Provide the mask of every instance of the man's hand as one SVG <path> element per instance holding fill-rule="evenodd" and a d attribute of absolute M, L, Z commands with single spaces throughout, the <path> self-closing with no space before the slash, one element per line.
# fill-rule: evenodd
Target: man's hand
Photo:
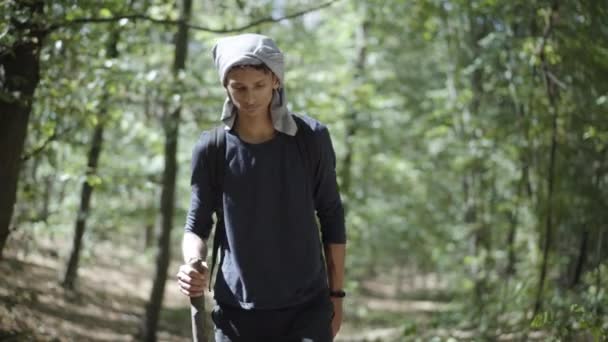
<path fill-rule="evenodd" d="M 177 274 L 179 288 L 182 293 L 189 297 L 199 297 L 203 295 L 208 283 L 208 270 L 207 263 L 203 261 L 199 261 L 195 263 L 181 265 Z"/>
<path fill-rule="evenodd" d="M 332 336 L 335 338 L 340 328 L 342 323 L 343 313 L 343 309 L 342 304 L 343 300 L 344 299 L 340 298 L 331 297 L 332 305 L 333 303 L 334 315 L 331 325 L 332 331 Z"/>

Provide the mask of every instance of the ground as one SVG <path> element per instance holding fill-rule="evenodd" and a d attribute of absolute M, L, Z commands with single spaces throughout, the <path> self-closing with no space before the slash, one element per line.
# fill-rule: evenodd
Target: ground
<path fill-rule="evenodd" d="M 150 290 L 154 269 L 152 252 L 142 252 L 133 247 L 127 247 L 110 242 L 96 243 L 95 247 L 82 255 L 76 292 L 67 291 L 60 286 L 60 277 L 66 258 L 56 251 L 66 249 L 57 247 L 61 242 L 49 240 L 44 242 L 36 242 L 36 246 L 13 242 L 0 263 L 0 341 L 134 341 Z M 433 276 L 406 276 L 404 282 L 397 282 L 399 271 L 372 278 L 362 283 L 358 295 L 345 298 L 345 321 L 336 341 L 397 341 L 410 340 L 422 334 L 421 329 L 428 330 L 428 323 L 433 316 L 450 309 L 448 298 L 442 298 L 442 284 Z M 159 326 L 158 341 L 190 341 L 189 301 L 177 289 L 174 276 L 179 260 L 177 254 L 170 265 Z M 436 335 L 466 340 L 472 337 L 465 332 L 437 331 Z M 208 307 L 213 303 L 209 297 Z M 404 333 L 410 330 L 407 339 Z"/>

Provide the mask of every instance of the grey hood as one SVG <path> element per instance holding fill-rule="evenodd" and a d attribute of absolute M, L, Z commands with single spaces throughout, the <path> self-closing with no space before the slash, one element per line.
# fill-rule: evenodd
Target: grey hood
<path fill-rule="evenodd" d="M 268 37 L 257 34 L 242 34 L 219 39 L 212 50 L 212 55 L 222 83 L 224 86 L 227 73 L 233 67 L 241 65 L 255 65 L 264 64 L 276 75 L 280 83 L 278 90 L 274 90 L 270 108 L 271 119 L 276 130 L 289 135 L 295 135 L 297 131 L 296 123 L 288 111 L 285 91 L 284 70 L 284 56 L 273 40 Z M 238 111 L 228 96 L 224 104 L 222 112 L 221 119 L 228 129 L 232 128 Z"/>

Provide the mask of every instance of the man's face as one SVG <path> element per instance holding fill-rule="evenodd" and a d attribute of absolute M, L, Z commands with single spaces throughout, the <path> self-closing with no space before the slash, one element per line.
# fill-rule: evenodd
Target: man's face
<path fill-rule="evenodd" d="M 278 80 L 272 72 L 267 72 L 250 67 L 236 67 L 229 71 L 226 78 L 226 88 L 232 101 L 237 108 L 240 115 L 254 116 L 267 115 L 272 98 L 273 89 L 277 88 L 279 84 Z"/>

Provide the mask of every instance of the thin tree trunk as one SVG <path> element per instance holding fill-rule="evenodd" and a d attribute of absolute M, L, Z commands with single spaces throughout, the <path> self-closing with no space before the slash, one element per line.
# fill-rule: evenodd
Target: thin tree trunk
<path fill-rule="evenodd" d="M 80 204 L 76 219 L 74 235 L 70 254 L 63 278 L 62 285 L 67 289 L 74 290 L 77 276 L 80 253 L 82 246 L 82 238 L 85 232 L 88 217 L 90 209 L 90 202 L 92 195 L 94 189 L 90 182 L 90 177 L 96 175 L 100 153 L 102 148 L 104 131 L 109 103 L 109 94 L 104 90 L 96 122 L 92 136 L 90 148 L 88 155 L 86 177 L 82 184 Z M 107 54 L 109 58 L 116 58 L 118 55 L 117 46 L 120 36 L 119 30 L 114 30 L 110 35 L 107 47 Z"/>
<path fill-rule="evenodd" d="M 547 180 L 548 193 L 547 198 L 547 209 L 545 221 L 545 225 L 542 260 L 540 268 L 539 282 L 537 292 L 535 297 L 534 316 L 538 313 L 542 305 L 542 293 L 546 276 L 548 264 L 549 250 L 551 249 L 553 234 L 553 200 L 554 190 L 555 164 L 557 144 L 557 112 L 555 108 L 552 111 L 552 130 L 551 149 L 549 165 L 549 174 Z"/>
<path fill-rule="evenodd" d="M 89 213 L 90 205 L 90 199 L 92 195 L 93 188 L 89 182 L 89 177 L 96 174 L 98 161 L 102 146 L 104 126 L 103 119 L 97 121 L 97 123 L 94 129 L 91 142 L 91 146 L 88 154 L 88 158 L 86 176 L 82 184 L 80 204 L 76 219 L 75 228 L 70 255 L 68 261 L 63 278 L 62 285 L 67 289 L 74 289 L 77 276 L 80 252 L 82 247 L 82 238 L 84 234 L 86 226 L 86 221 Z M 99 117 L 102 117 L 101 112 Z"/>
<path fill-rule="evenodd" d="M 515 267 L 516 261 L 515 244 L 517 229 L 519 222 L 519 203 L 514 210 L 509 211 L 508 216 L 509 223 L 510 225 L 507 240 L 507 247 L 508 255 L 507 264 L 505 268 L 505 274 L 509 277 L 514 276 L 516 271 Z M 527 181 L 527 174 L 526 165 L 524 164 L 521 171 L 521 177 L 519 183 L 518 182 L 517 196 L 516 198 L 518 202 L 521 200 L 522 193 Z"/>
<path fill-rule="evenodd" d="M 155 219 L 151 218 L 146 222 L 144 232 L 144 242 L 143 249 L 147 250 L 153 246 L 154 237 Z M 152 109 L 152 97 L 150 88 L 146 85 L 144 88 L 144 101 L 143 105 L 144 116 L 146 120 L 152 120 L 154 116 Z M 155 207 L 154 203 L 157 201 L 155 200 L 150 201 L 146 200 L 145 204 L 146 208 L 149 207 Z M 147 74 L 150 69 L 149 60 L 146 58 L 145 65 L 145 71 Z M 144 55 L 148 55 L 148 45 L 145 45 L 143 48 Z M 149 2 L 145 1 L 143 8 L 149 8 Z M 153 192 L 150 197 L 152 199 L 156 198 L 156 194 L 157 193 Z M 146 36 L 150 36 L 150 29 L 146 29 Z M 150 215 L 154 215 L 155 213 L 150 212 Z M 150 217 L 147 214 L 146 217 Z"/>
<path fill-rule="evenodd" d="M 53 193 L 53 189 L 55 177 L 51 175 L 48 175 L 44 177 L 45 190 L 44 188 L 42 207 L 40 213 L 40 219 L 47 223 L 48 218 L 50 214 L 50 209 L 49 211 L 50 206 L 51 194 Z"/>
<path fill-rule="evenodd" d="M 143 329 L 143 341 L 156 341 L 156 334 L 159 316 L 162 305 L 165 285 L 170 258 L 170 234 L 173 222 L 175 183 L 177 171 L 177 163 L 176 159 L 178 132 L 181 108 L 178 108 L 165 119 L 170 122 L 165 123 L 165 132 L 166 136 L 165 147 L 165 168 L 163 176 L 163 185 L 161 197 L 161 228 L 159 232 L 157 241 L 158 249 L 156 259 L 156 270 L 153 283 L 153 287 L 146 308 L 145 319 Z"/>
<path fill-rule="evenodd" d="M 600 222 L 598 229 L 596 251 L 596 270 L 595 278 L 596 282 L 595 287 L 595 306 L 594 310 L 595 316 L 595 322 L 596 326 L 600 326 L 603 315 L 601 311 L 603 307 L 600 303 L 600 297 L 602 286 L 601 269 L 603 257 L 602 256 L 602 248 L 604 245 L 604 235 L 606 228 L 605 222 Z M 596 189 L 601 189 L 601 180 L 605 177 L 605 173 L 603 173 L 602 165 L 606 159 L 606 154 L 608 151 L 608 147 L 604 147 L 603 151 L 600 154 L 600 164 L 596 167 L 595 184 Z"/>
<path fill-rule="evenodd" d="M 345 121 L 346 130 L 345 135 L 345 152 L 339 177 L 341 181 L 340 188 L 344 198 L 344 209 L 347 216 L 352 202 L 354 198 L 352 186 L 352 170 L 354 150 L 354 144 L 359 128 L 358 112 L 353 108 L 346 116 Z M 354 82 L 355 86 L 363 83 L 365 76 L 365 72 L 367 60 L 367 39 L 369 28 L 369 23 L 367 16 L 366 5 L 361 2 L 359 9 L 363 16 L 362 21 L 356 33 L 356 38 L 355 45 L 357 50 L 356 54 L 357 58 L 354 67 Z M 376 259 L 377 249 L 374 243 L 368 243 L 370 257 L 368 265 L 366 267 L 371 277 L 375 276 L 378 271 Z"/>
<path fill-rule="evenodd" d="M 516 271 L 515 267 L 516 261 L 515 247 L 515 243 L 517 231 L 518 219 L 518 215 L 517 211 L 514 213 L 509 211 L 508 217 L 510 226 L 507 238 L 507 249 L 508 253 L 507 264 L 505 268 L 505 274 L 508 278 L 514 275 Z"/>
<path fill-rule="evenodd" d="M 460 86 L 458 70 L 473 63 L 471 56 L 466 55 L 467 50 L 461 48 L 458 43 L 459 39 L 467 41 L 468 46 L 475 55 L 479 49 L 477 43 L 479 32 L 470 6 L 467 10 L 469 32 L 463 33 L 458 31 L 458 27 L 465 27 L 461 24 L 457 27 L 451 27 L 448 13 L 444 10 L 440 12 L 441 17 L 445 31 L 446 47 L 452 58 L 446 74 L 448 92 L 450 101 L 454 104 L 458 101 L 458 90 Z M 462 220 L 468 227 L 472 227 L 469 243 L 469 253 L 478 257 L 483 238 L 482 227 L 477 226 L 479 211 L 476 194 L 476 185 L 480 176 L 478 169 L 464 169 L 461 177 L 463 212 Z M 481 102 L 481 90 L 480 92 L 482 73 L 477 68 L 471 75 L 469 82 L 473 95 L 470 105 L 463 111 L 454 111 L 454 119 L 455 133 L 464 145 L 476 137 L 470 133 L 471 121 L 471 116 L 478 112 Z M 479 311 L 477 317 L 481 316 L 483 287 L 478 278 L 480 271 L 479 266 L 474 263 L 469 268 L 470 275 L 474 278 L 474 301 Z"/>
<path fill-rule="evenodd" d="M 0 260 L 10 232 L 10 226 L 17 195 L 21 156 L 25 142 L 34 93 L 39 81 L 39 55 L 45 33 L 37 28 L 36 18 L 42 18 L 44 5 L 43 1 L 18 1 L 8 5 L 8 10 L 14 10 L 19 16 L 11 16 L 11 20 L 8 26 L 9 30 L 5 35 L 16 38 L 16 42 L 11 46 L 6 48 L 0 48 L 0 69 L 4 74 L 0 79 L 0 159 L 2 163 L 0 170 L 0 179 L 2 190 L 0 194 Z M 28 17 L 24 23 L 21 18 Z"/>
<path fill-rule="evenodd" d="M 511 79 L 508 87 L 518 119 L 518 126 L 523 135 L 525 148 L 521 152 L 521 176 L 517 186 L 517 192 L 515 208 L 509 211 L 508 215 L 509 227 L 509 231 L 507 237 L 507 247 L 508 255 L 507 264 L 505 268 L 505 274 L 509 280 L 516 272 L 516 266 L 517 259 L 515 251 L 515 243 L 517 235 L 517 230 L 519 223 L 519 208 L 523 193 L 525 189 L 528 196 L 532 196 L 532 192 L 529 177 L 529 166 L 530 162 L 529 153 L 529 130 L 526 121 L 526 112 L 524 104 L 520 101 L 515 84 Z M 507 49 L 509 57 L 508 69 L 512 75 L 516 75 L 512 67 L 513 55 L 510 45 Z"/>
<path fill-rule="evenodd" d="M 165 166 L 163 176 L 163 184 L 161 196 L 161 228 L 158 240 L 158 250 L 156 260 L 156 270 L 152 289 L 140 331 L 142 340 L 149 342 L 156 341 L 156 336 L 159 316 L 162 305 L 164 291 L 170 259 L 170 234 L 173 223 L 175 188 L 177 169 L 176 157 L 178 142 L 178 136 L 181 112 L 181 104 L 171 113 L 166 113 L 163 122 L 166 136 L 165 147 Z M 190 19 L 192 0 L 182 0 L 180 8 L 180 21 L 175 41 L 175 50 L 173 70 L 176 84 L 180 84 L 177 76 L 180 71 L 185 69 L 188 48 L 188 28 L 186 24 Z"/>
<path fill-rule="evenodd" d="M 475 226 L 473 234 L 474 244 L 475 248 L 474 253 L 475 257 L 479 257 L 482 250 L 489 251 L 488 227 L 483 220 L 478 221 L 478 217 L 483 217 L 483 207 L 477 203 L 482 200 L 480 195 L 484 193 L 483 185 L 483 175 L 478 166 L 468 170 L 470 175 L 471 183 L 468 195 L 471 208 L 467 208 L 475 213 L 467 218 L 469 222 L 464 221 L 469 224 Z M 486 35 L 487 29 L 484 17 L 479 16 L 471 7 L 467 7 L 467 12 L 469 31 L 467 38 L 469 48 L 472 54 L 469 59 L 469 63 L 473 64 L 473 58 L 481 53 L 478 42 L 482 38 Z M 469 83 L 472 93 L 471 102 L 468 109 L 468 115 L 472 117 L 478 117 L 482 103 L 483 91 L 482 83 L 484 75 L 482 68 L 478 67 L 473 70 Z M 479 317 L 483 315 L 485 303 L 484 294 L 487 293 L 487 279 L 483 270 L 478 270 L 475 275 L 474 291 Z M 469 143 L 477 139 L 472 129 L 468 134 L 463 125 L 465 143 Z M 487 258 L 481 263 L 481 267 L 487 267 Z M 467 115 L 466 111 L 463 115 Z"/>
<path fill-rule="evenodd" d="M 550 106 L 549 106 L 552 122 L 551 138 L 550 157 L 548 169 L 547 188 L 547 209 L 546 213 L 542 260 L 539 273 L 539 281 L 535 299 L 533 318 L 542 309 L 542 295 L 547 272 L 548 264 L 549 252 L 551 248 L 553 235 L 553 204 L 557 142 L 557 123 L 558 119 L 557 100 L 557 88 L 553 81 L 549 76 L 549 72 L 544 49 L 544 43 L 551 33 L 554 17 L 557 11 L 557 2 L 553 3 L 549 16 L 549 20 L 544 35 L 544 41 L 540 48 L 539 53 L 542 64 L 543 71 L 546 90 Z"/>
<path fill-rule="evenodd" d="M 605 227 L 600 225 L 599 228 L 598 239 L 596 247 L 596 276 L 595 293 L 596 297 L 595 304 L 595 308 L 594 308 L 596 319 L 596 324 L 600 324 L 601 317 L 599 313 L 602 306 L 600 303 L 601 283 L 602 283 L 601 276 L 602 249 L 603 242 L 603 238 Z"/>
<path fill-rule="evenodd" d="M 589 233 L 586 224 L 581 233 L 581 239 L 579 247 L 579 250 L 574 271 L 570 284 L 569 283 L 570 288 L 574 288 L 579 284 L 587 257 L 588 243 Z"/>
<path fill-rule="evenodd" d="M 144 231 L 145 231 L 144 242 L 144 251 L 153 246 L 152 245 L 154 234 L 154 224 L 150 223 L 146 225 Z"/>
<path fill-rule="evenodd" d="M 354 109 L 347 114 L 345 125 L 346 127 L 345 141 L 346 140 L 345 146 L 346 150 L 342 164 L 341 177 L 341 192 L 346 195 L 345 210 L 348 210 L 349 204 L 352 199 L 352 169 L 354 148 L 353 144 L 359 128 L 358 114 Z M 364 78 L 367 59 L 367 38 L 369 27 L 369 22 L 365 17 L 357 32 L 356 42 L 357 50 L 357 57 L 354 68 L 355 73 L 354 78 L 355 84 L 360 84 Z M 362 8 L 363 15 L 365 16 L 365 9 Z"/>

